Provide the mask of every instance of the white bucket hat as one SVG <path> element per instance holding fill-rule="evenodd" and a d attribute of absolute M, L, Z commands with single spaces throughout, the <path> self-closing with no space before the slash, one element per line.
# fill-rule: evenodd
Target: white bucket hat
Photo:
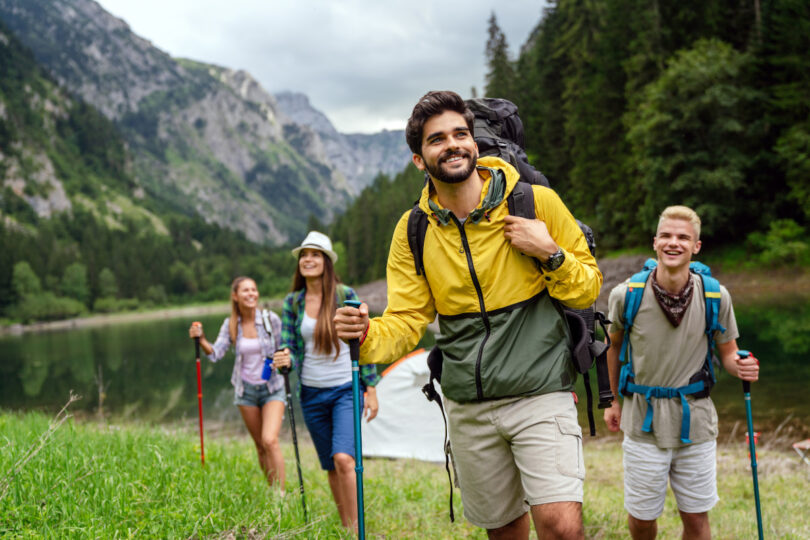
<path fill-rule="evenodd" d="M 314 231 L 310 231 L 300 246 L 293 249 L 292 252 L 293 256 L 297 259 L 301 250 L 306 248 L 309 249 L 315 249 L 324 252 L 331 260 L 334 265 L 337 261 L 338 257 L 336 252 L 332 248 L 332 243 L 328 236 L 320 232 Z"/>

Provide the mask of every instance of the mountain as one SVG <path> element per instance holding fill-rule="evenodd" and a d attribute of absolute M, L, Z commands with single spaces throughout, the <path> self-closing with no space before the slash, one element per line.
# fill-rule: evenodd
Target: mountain
<path fill-rule="evenodd" d="M 375 134 L 343 134 L 338 132 L 324 114 L 312 107 L 306 95 L 292 92 L 282 92 L 275 95 L 282 121 L 286 126 L 290 123 L 308 127 L 316 133 L 322 143 L 326 159 L 336 167 L 347 179 L 354 195 L 358 194 L 362 189 L 370 184 L 379 173 L 393 176 L 401 172 L 411 160 L 411 152 L 405 142 L 404 130 L 383 131 Z"/>
<path fill-rule="evenodd" d="M 121 131 L 131 156 L 132 194 L 147 193 L 174 209 L 244 233 L 250 240 L 278 245 L 303 236 L 309 214 L 327 223 L 381 170 L 398 170 L 402 151 L 405 137 L 400 137 L 400 152 L 391 151 L 393 138 L 389 132 L 376 136 L 343 136 L 323 117 L 317 127 L 281 110 L 277 99 L 263 89 L 248 73 L 194 61 L 173 58 L 133 33 L 125 22 L 113 16 L 91 0 L 0 0 L 0 18 L 33 53 L 39 63 L 69 92 L 102 112 Z"/>
<path fill-rule="evenodd" d="M 38 66 L 28 50 L 24 48 L 0 21 L 0 190 L 0 214 L 5 225 L 19 231 L 35 232 L 39 219 L 48 219 L 57 214 L 80 210 L 88 212 L 113 229 L 123 229 L 125 223 L 142 226 L 162 234 L 168 230 L 156 211 L 159 206 L 134 184 L 124 142 L 118 134 L 115 126 L 96 110 L 72 98 Z"/>

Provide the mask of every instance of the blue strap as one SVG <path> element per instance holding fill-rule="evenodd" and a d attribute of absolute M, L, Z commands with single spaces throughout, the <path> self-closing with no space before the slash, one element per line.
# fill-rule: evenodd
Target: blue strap
<path fill-rule="evenodd" d="M 635 316 L 638 312 L 643 295 L 645 285 L 653 269 L 656 267 L 657 263 L 654 259 L 648 259 L 641 271 L 631 277 L 628 286 L 625 297 L 624 320 L 624 336 L 620 353 L 620 362 L 624 363 L 626 360 L 632 364 L 630 353 L 629 341 L 630 331 L 634 323 Z"/>
<path fill-rule="evenodd" d="M 700 392 L 704 389 L 704 384 L 702 380 L 682 387 L 677 388 L 665 387 L 653 387 L 631 383 L 627 383 L 627 390 L 634 393 L 643 394 L 647 403 L 647 407 L 643 424 L 642 431 L 646 433 L 652 432 L 653 410 L 651 399 L 653 397 L 662 399 L 680 398 L 682 407 L 682 421 L 680 437 L 681 442 L 685 444 L 692 444 L 689 438 L 691 417 L 689 405 L 686 396 Z"/>
<path fill-rule="evenodd" d="M 716 378 L 714 372 L 712 358 L 712 352 L 714 348 L 714 334 L 717 330 L 723 333 L 727 330 L 719 323 L 719 314 L 721 294 L 719 281 L 708 274 L 708 267 L 698 262 L 694 262 L 690 264 L 690 268 L 701 276 L 704 290 L 705 310 L 705 321 L 706 319 L 705 331 L 708 345 L 707 349 L 706 364 L 710 373 L 712 380 L 716 382 Z"/>

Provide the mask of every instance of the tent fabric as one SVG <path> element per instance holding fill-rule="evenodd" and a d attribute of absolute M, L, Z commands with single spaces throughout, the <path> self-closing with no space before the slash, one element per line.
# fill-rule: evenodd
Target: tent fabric
<path fill-rule="evenodd" d="M 427 365 L 428 350 L 420 349 L 396 361 L 383 372 L 381 380 L 376 386 L 379 405 L 378 416 L 370 422 L 362 422 L 363 457 L 408 458 L 444 463 L 444 424 L 440 410 L 436 403 L 427 400 L 420 389 L 429 381 L 429 371 Z M 437 391 L 441 391 L 437 384 Z"/>

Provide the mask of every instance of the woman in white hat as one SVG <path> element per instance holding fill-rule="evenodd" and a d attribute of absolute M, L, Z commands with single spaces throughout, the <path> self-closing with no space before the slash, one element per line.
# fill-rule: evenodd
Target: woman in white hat
<path fill-rule="evenodd" d="M 340 283 L 334 269 L 337 255 L 333 250 L 331 240 L 323 233 L 311 230 L 299 247 L 291 251 L 298 261 L 293 280 L 292 292 L 285 298 L 282 317 L 282 350 L 275 353 L 274 362 L 278 367 L 289 366 L 292 362 L 299 375 L 301 407 L 306 424 L 317 450 L 322 469 L 328 472 L 329 483 L 343 526 L 355 530 L 357 525 L 357 507 L 351 364 L 348 346 L 338 339 L 333 320 L 336 308 L 347 299 L 357 299 L 356 291 Z M 373 365 L 361 367 L 360 376 L 366 392 L 363 413 L 369 421 L 376 416 L 378 408 L 375 386 L 379 378 Z"/>
<path fill-rule="evenodd" d="M 275 313 L 269 312 L 270 332 L 265 329 L 258 306 L 259 293 L 255 281 L 247 276 L 236 277 L 231 286 L 231 315 L 224 320 L 214 343 L 210 343 L 204 335 L 202 323 L 193 322 L 188 332 L 191 338 L 199 338 L 200 345 L 211 361 L 216 362 L 233 346 L 235 350 L 235 361 L 231 379 L 235 392 L 234 402 L 239 408 L 241 415 L 257 449 L 259 463 L 269 482 L 283 490 L 285 483 L 284 459 L 279 442 L 279 435 L 286 403 L 286 397 L 283 378 L 275 369 L 266 374 L 264 368 L 265 358 L 272 356 L 280 344 L 281 321 Z"/>

